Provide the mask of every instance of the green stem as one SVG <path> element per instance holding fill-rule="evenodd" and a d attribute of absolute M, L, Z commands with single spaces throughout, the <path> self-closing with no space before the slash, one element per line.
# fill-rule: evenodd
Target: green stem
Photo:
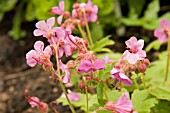
<path fill-rule="evenodd" d="M 139 89 L 139 86 L 135 78 L 134 80 L 133 78 L 136 88 Z"/>
<path fill-rule="evenodd" d="M 88 23 L 86 17 L 86 13 L 84 12 L 83 11 L 84 15 L 84 16 L 86 27 L 87 32 L 88 36 L 91 46 L 92 48 L 93 46 L 93 41 L 91 35 L 91 34 Z"/>
<path fill-rule="evenodd" d="M 88 87 L 87 84 L 85 88 L 86 94 L 86 105 L 87 113 L 88 113 Z"/>
<path fill-rule="evenodd" d="M 144 78 L 144 74 L 143 73 L 141 77 L 144 87 L 145 90 L 146 88 L 146 86 Z"/>
<path fill-rule="evenodd" d="M 166 72 L 164 81 L 166 82 L 168 78 L 169 68 L 169 62 L 170 58 L 169 60 L 170 54 L 170 37 L 169 35 L 168 42 L 167 50 L 168 52 L 167 59 L 166 68 Z"/>
<path fill-rule="evenodd" d="M 82 28 L 78 22 L 77 21 L 77 25 L 80 32 L 83 38 L 83 39 L 87 40 L 87 39 L 83 30 L 82 29 Z"/>
<path fill-rule="evenodd" d="M 107 94 L 105 89 L 105 87 L 103 91 L 107 101 L 109 101 L 108 95 Z"/>
<path fill-rule="evenodd" d="M 57 69 L 59 81 L 61 87 L 63 91 L 68 102 L 70 108 L 72 112 L 72 113 L 76 113 L 69 99 L 65 88 L 63 83 L 61 79 L 60 70 L 59 64 L 58 51 L 57 52 L 59 44 L 57 42 L 57 45 L 52 37 L 52 40 L 55 46 L 54 48 L 56 53 L 56 57 Z"/>

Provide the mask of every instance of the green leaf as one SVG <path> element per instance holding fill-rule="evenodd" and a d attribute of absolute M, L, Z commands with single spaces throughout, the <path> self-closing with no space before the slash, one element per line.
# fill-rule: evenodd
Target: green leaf
<path fill-rule="evenodd" d="M 99 82 L 97 86 L 97 93 L 98 103 L 102 106 L 104 106 L 106 102 L 107 101 L 103 99 L 103 92 L 104 84 L 101 82 Z"/>
<path fill-rule="evenodd" d="M 133 107 L 137 109 L 136 110 L 139 112 L 137 113 L 150 113 L 151 112 L 151 108 L 155 106 L 156 103 L 157 105 L 158 101 L 156 98 L 150 96 L 148 90 L 144 90 L 140 91 L 141 90 L 135 90 L 132 95 L 132 97 Z"/>
<path fill-rule="evenodd" d="M 15 6 L 18 1 L 19 0 L 1 0 L 0 3 L 0 12 L 6 12 L 12 10 Z"/>
<path fill-rule="evenodd" d="M 25 20 L 26 19 L 28 21 L 33 21 L 35 18 L 35 10 L 34 12 L 35 8 L 34 4 L 30 1 L 29 2 L 26 8 Z"/>
<path fill-rule="evenodd" d="M 97 111 L 97 113 L 113 113 L 110 111 L 102 110 L 98 110 L 100 111 Z"/>
<path fill-rule="evenodd" d="M 113 90 L 107 90 L 107 92 L 106 92 L 108 96 L 109 100 L 110 101 L 114 102 L 118 100 L 117 99 L 121 97 L 122 93 L 127 92 L 128 93 L 126 89 L 124 88 L 122 88 L 121 91 Z"/>
<path fill-rule="evenodd" d="M 150 94 L 156 97 L 156 98 L 170 101 L 170 85 L 161 85 L 163 86 L 159 86 L 151 88 L 150 89 Z"/>
<path fill-rule="evenodd" d="M 91 35 L 94 42 L 95 42 L 102 38 L 104 34 L 103 31 L 103 26 L 100 24 L 92 24 L 91 27 Z"/>
<path fill-rule="evenodd" d="M 146 48 L 145 51 L 148 52 L 153 48 L 155 50 L 159 50 L 160 46 L 161 48 L 162 43 L 158 40 L 156 40 L 152 41 Z"/>
<path fill-rule="evenodd" d="M 170 109 L 170 101 L 163 100 L 159 101 L 159 102 L 156 106 L 152 108 L 152 113 L 169 113 Z"/>
<path fill-rule="evenodd" d="M 103 49 L 105 46 L 112 45 L 114 44 L 114 41 L 110 39 L 109 40 L 110 36 L 111 35 L 107 36 L 103 38 L 94 44 L 93 48 L 91 49 L 95 52 L 100 52 L 102 48 Z"/>

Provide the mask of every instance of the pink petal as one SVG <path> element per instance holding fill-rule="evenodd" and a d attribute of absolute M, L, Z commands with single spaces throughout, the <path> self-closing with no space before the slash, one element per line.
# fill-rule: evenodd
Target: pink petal
<path fill-rule="evenodd" d="M 114 68 L 109 72 L 112 74 L 112 75 L 118 73 L 120 71 L 118 69 Z"/>
<path fill-rule="evenodd" d="M 51 28 L 54 26 L 55 22 L 55 17 L 52 17 L 47 20 L 47 25 Z"/>
<path fill-rule="evenodd" d="M 39 106 L 40 101 L 39 98 L 35 97 L 32 97 L 28 99 L 28 101 L 32 108 L 36 106 Z"/>
<path fill-rule="evenodd" d="M 63 83 L 67 83 L 70 82 L 70 71 L 67 69 L 65 72 L 65 74 L 62 79 Z"/>
<path fill-rule="evenodd" d="M 105 64 L 103 60 L 98 59 L 97 61 L 96 59 L 93 65 L 93 69 L 94 71 L 98 70 L 102 70 L 106 68 L 104 65 Z"/>
<path fill-rule="evenodd" d="M 37 21 L 36 26 L 37 28 L 45 31 L 47 30 L 47 25 L 45 21 L 43 20 L 38 22 Z"/>
<path fill-rule="evenodd" d="M 46 34 L 46 31 L 41 30 L 39 29 L 35 29 L 33 33 L 35 37 L 36 36 L 40 36 Z"/>
<path fill-rule="evenodd" d="M 121 97 L 114 103 L 115 110 L 120 113 L 131 113 L 133 106 L 132 105 L 132 101 L 128 98 L 128 94 L 127 93 L 123 93 Z"/>
<path fill-rule="evenodd" d="M 160 26 L 163 27 L 168 26 L 168 20 L 166 19 L 164 19 L 160 21 Z"/>
<path fill-rule="evenodd" d="M 63 49 L 64 47 L 64 51 L 66 55 L 67 56 L 71 56 L 72 55 L 71 46 L 67 44 L 65 45 L 64 45 Z"/>
<path fill-rule="evenodd" d="M 80 95 L 79 94 L 75 92 L 72 92 L 68 94 L 68 96 L 69 100 L 74 101 L 79 101 L 80 99 Z"/>
<path fill-rule="evenodd" d="M 144 50 L 140 50 L 136 53 L 139 55 L 139 60 L 143 60 L 146 56 L 146 52 Z"/>
<path fill-rule="evenodd" d="M 51 10 L 53 14 L 61 14 L 61 12 L 59 8 L 59 7 L 56 6 L 51 8 L 53 9 Z"/>
<path fill-rule="evenodd" d="M 51 46 L 47 46 L 44 50 L 44 52 L 43 53 L 48 56 L 50 57 L 52 55 L 52 51 L 50 47 Z"/>
<path fill-rule="evenodd" d="M 60 1 L 59 3 L 59 7 L 61 11 L 64 11 L 64 4 L 65 6 L 64 1 Z"/>
<path fill-rule="evenodd" d="M 131 37 L 130 39 L 125 42 L 126 46 L 130 48 L 131 49 L 135 48 L 134 47 L 134 44 L 137 44 L 138 43 L 136 37 Z"/>
<path fill-rule="evenodd" d="M 159 41 L 163 43 L 166 42 L 167 42 L 168 36 L 164 31 L 162 28 L 159 28 L 154 31 L 154 36 L 158 38 Z"/>
<path fill-rule="evenodd" d="M 64 53 L 64 52 L 63 48 L 59 48 L 58 53 L 60 59 L 63 55 Z"/>
<path fill-rule="evenodd" d="M 31 67 L 34 67 L 37 63 L 37 61 L 33 58 L 29 58 L 26 60 L 27 64 Z"/>
<path fill-rule="evenodd" d="M 60 15 L 57 19 L 58 24 L 60 25 L 62 22 L 63 15 Z"/>
<path fill-rule="evenodd" d="M 139 59 L 140 61 L 139 55 L 137 54 L 131 53 L 127 50 L 126 50 L 123 55 L 123 59 L 128 61 L 130 64 L 135 64 Z"/>
<path fill-rule="evenodd" d="M 125 85 L 130 86 L 132 85 L 132 83 L 128 77 L 123 73 L 120 72 L 119 75 L 121 79 L 122 83 L 123 81 Z"/>
<path fill-rule="evenodd" d="M 96 14 L 94 14 L 90 16 L 90 22 L 96 22 L 98 17 Z"/>
<path fill-rule="evenodd" d="M 98 7 L 99 6 L 95 5 L 93 7 L 93 13 L 96 14 L 98 13 Z"/>
<path fill-rule="evenodd" d="M 80 65 L 77 69 L 78 72 L 82 73 L 83 72 L 87 72 L 91 69 L 92 65 L 92 63 L 91 62 L 87 60 L 84 60 L 80 62 Z"/>
<path fill-rule="evenodd" d="M 142 39 L 138 40 L 138 44 L 137 47 L 138 49 L 142 49 L 144 46 L 144 40 L 140 40 Z"/>
<path fill-rule="evenodd" d="M 108 56 L 106 56 L 104 57 L 104 61 L 105 65 L 106 63 L 110 63 L 108 64 L 115 62 L 112 60 L 110 60 Z"/>
<path fill-rule="evenodd" d="M 57 28 L 56 32 L 57 38 L 58 39 L 65 39 L 65 35 L 66 35 L 64 30 L 60 28 Z"/>
<path fill-rule="evenodd" d="M 41 41 L 36 41 L 34 45 L 34 49 L 38 52 L 42 52 L 44 48 L 44 43 Z"/>

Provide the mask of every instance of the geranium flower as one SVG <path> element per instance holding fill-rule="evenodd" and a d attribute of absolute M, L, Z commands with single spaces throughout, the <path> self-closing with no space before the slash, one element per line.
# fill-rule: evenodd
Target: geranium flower
<path fill-rule="evenodd" d="M 142 49 L 144 45 L 144 40 L 139 40 L 137 41 L 136 37 L 131 37 L 130 39 L 125 42 L 127 46 L 130 50 L 126 50 L 123 54 L 123 60 L 127 60 L 130 64 L 134 64 L 139 60 L 143 60 L 146 56 L 146 52 L 143 50 Z"/>
<path fill-rule="evenodd" d="M 167 41 L 169 33 L 170 33 L 170 22 L 169 24 L 167 19 L 164 19 L 160 21 L 160 26 L 163 28 L 159 28 L 154 31 L 154 36 L 158 38 L 159 41 L 164 43 L 165 42 Z"/>
<path fill-rule="evenodd" d="M 48 46 L 44 49 L 44 43 L 41 41 L 36 41 L 34 45 L 34 49 L 36 50 L 30 50 L 26 55 L 27 64 L 31 67 L 34 67 L 37 63 L 41 65 L 50 66 L 51 66 L 51 64 L 50 60 L 49 60 L 52 54 L 51 48 Z"/>
<path fill-rule="evenodd" d="M 112 76 L 110 77 L 115 78 L 118 80 L 120 81 L 118 82 L 123 82 L 125 85 L 130 86 L 132 85 L 132 83 L 128 77 L 122 72 L 121 73 L 119 69 L 113 68 L 110 72 Z"/>
<path fill-rule="evenodd" d="M 129 98 L 127 93 L 123 93 L 121 97 L 115 102 L 112 102 L 110 101 L 105 104 L 104 108 L 109 111 L 113 111 L 113 113 L 131 113 L 133 106 L 132 107 L 132 102 Z"/>
<path fill-rule="evenodd" d="M 60 15 L 57 20 L 58 23 L 61 24 L 62 20 L 63 17 L 65 12 L 64 11 L 64 4 L 65 6 L 64 1 L 60 1 L 59 4 L 59 6 L 52 7 L 52 12 L 53 14 L 57 14 Z"/>
<path fill-rule="evenodd" d="M 105 64 L 104 61 L 103 61 L 99 59 L 95 60 L 92 64 L 92 62 L 88 60 L 82 60 L 80 63 L 80 65 L 77 69 L 78 72 L 83 73 L 81 72 L 86 72 L 86 73 L 91 71 L 102 70 L 106 68 L 104 65 Z"/>
<path fill-rule="evenodd" d="M 39 29 L 35 29 L 33 33 L 35 37 L 36 36 L 42 36 L 47 38 L 51 38 L 51 37 L 55 36 L 55 32 L 57 27 L 53 27 L 55 23 L 55 19 L 56 18 L 52 17 L 48 19 L 47 20 L 46 22 L 43 20 L 36 23 L 36 27 Z"/>

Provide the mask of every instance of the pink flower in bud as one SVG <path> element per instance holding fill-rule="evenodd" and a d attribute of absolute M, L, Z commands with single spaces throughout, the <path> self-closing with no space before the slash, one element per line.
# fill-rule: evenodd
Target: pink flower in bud
<path fill-rule="evenodd" d="M 126 50 L 123 54 L 123 60 L 127 60 L 130 64 L 134 64 L 139 60 L 143 60 L 146 56 L 146 52 L 143 50 L 142 49 L 144 45 L 144 40 L 139 40 L 137 41 L 136 37 L 131 37 L 130 39 L 125 42 L 127 46 L 130 50 Z"/>
<path fill-rule="evenodd" d="M 123 82 L 125 85 L 130 86 L 132 85 L 132 83 L 128 77 L 122 72 L 119 71 L 121 70 L 114 68 L 110 71 L 110 72 L 112 76 L 110 77 L 115 78 L 119 80 L 119 82 Z"/>
<path fill-rule="evenodd" d="M 44 50 L 44 43 L 41 41 L 36 41 L 34 45 L 34 49 L 36 50 L 30 50 L 26 55 L 27 64 L 31 67 L 34 67 L 37 63 L 41 65 L 45 65 L 43 66 L 48 67 L 52 66 L 51 61 L 50 63 L 50 58 L 52 54 L 52 51 L 50 47 L 48 45 Z"/>
<path fill-rule="evenodd" d="M 51 38 L 51 37 L 55 36 L 55 32 L 57 27 L 53 27 L 55 23 L 55 19 L 56 18 L 53 17 L 49 18 L 46 22 L 43 20 L 36 23 L 36 27 L 39 29 L 35 29 L 33 33 L 35 37 L 36 36 L 42 36 L 47 38 Z"/>
<path fill-rule="evenodd" d="M 60 1 L 59 4 L 59 8 L 58 6 L 52 7 L 52 12 L 53 14 L 57 14 L 60 15 L 57 20 L 59 24 L 61 24 L 63 16 L 65 12 L 64 11 L 64 4 L 65 6 L 64 1 Z"/>
<path fill-rule="evenodd" d="M 133 109 L 132 102 L 129 98 L 127 93 L 123 93 L 121 97 L 115 102 L 107 102 L 104 107 L 105 109 L 109 111 L 113 111 L 113 113 L 131 113 L 132 109 Z"/>
<path fill-rule="evenodd" d="M 104 63 L 105 62 L 99 59 L 98 59 L 96 60 L 92 63 L 91 61 L 87 60 L 82 60 L 80 63 L 80 65 L 77 69 L 78 72 L 82 73 L 83 72 L 87 72 L 85 73 L 92 71 L 101 70 L 105 69 Z"/>
<path fill-rule="evenodd" d="M 74 92 L 73 92 L 70 90 L 68 90 L 68 94 L 67 94 L 70 101 L 79 101 L 80 99 L 80 95 L 78 93 Z M 61 97 L 66 98 L 64 94 L 61 95 L 63 96 Z"/>
<path fill-rule="evenodd" d="M 109 59 L 108 55 L 107 57 L 106 55 L 104 58 L 105 65 L 106 63 L 111 64 L 115 61 Z"/>
<path fill-rule="evenodd" d="M 154 31 L 154 36 L 158 38 L 159 41 L 165 43 L 163 42 L 167 42 L 168 36 L 170 33 L 170 22 L 169 24 L 167 19 L 164 19 L 160 21 L 160 26 L 163 28 L 159 28 Z"/>

